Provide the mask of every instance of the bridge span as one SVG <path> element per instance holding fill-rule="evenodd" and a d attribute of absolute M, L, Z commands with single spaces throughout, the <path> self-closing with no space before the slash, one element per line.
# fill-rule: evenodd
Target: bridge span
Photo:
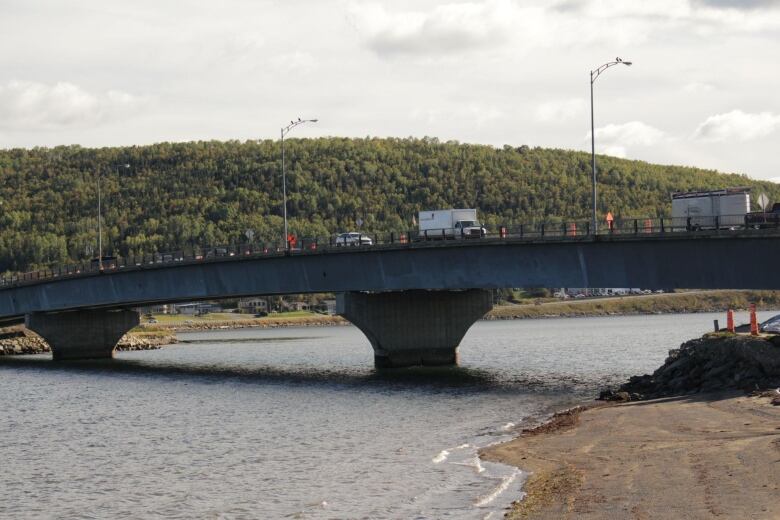
<path fill-rule="evenodd" d="M 457 361 L 457 346 L 470 326 L 492 308 L 488 289 L 546 287 L 639 287 L 647 289 L 692 288 L 780 289 L 780 230 L 711 231 L 561 237 L 505 238 L 377 245 L 372 247 L 320 248 L 298 252 L 287 251 L 116 266 L 103 271 L 83 272 L 49 271 L 49 277 L 17 280 L 0 288 L 0 322 L 24 322 L 50 344 L 55 359 L 110 357 L 119 338 L 140 320 L 135 308 L 152 304 L 265 295 L 331 292 L 339 294 L 339 313 L 359 327 L 372 342 L 377 366 L 405 366 L 417 364 L 451 364 Z"/>

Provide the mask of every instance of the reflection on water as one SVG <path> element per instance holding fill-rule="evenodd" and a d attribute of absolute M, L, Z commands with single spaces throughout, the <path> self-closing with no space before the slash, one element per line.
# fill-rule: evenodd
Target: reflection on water
<path fill-rule="evenodd" d="M 375 371 L 369 342 L 354 327 L 223 331 L 183 334 L 184 343 L 156 351 L 120 352 L 115 360 L 53 363 L 48 356 L 0 358 L 1 420 L 0 517 L 191 518 L 469 518 L 500 517 L 501 509 L 518 496 L 524 473 L 477 459 L 477 448 L 509 437 L 515 423 L 591 397 L 601 385 L 653 369 L 662 362 L 668 349 L 708 329 L 713 315 L 692 315 L 477 323 L 461 346 L 461 367 Z"/>

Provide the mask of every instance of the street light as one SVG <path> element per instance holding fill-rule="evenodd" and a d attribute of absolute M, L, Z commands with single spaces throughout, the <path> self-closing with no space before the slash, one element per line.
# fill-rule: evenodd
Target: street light
<path fill-rule="evenodd" d="M 281 128 L 281 139 L 282 161 L 283 191 L 283 205 L 284 227 L 284 240 L 287 248 L 289 248 L 288 235 L 287 203 L 286 190 L 285 154 L 284 147 L 284 138 L 294 127 L 306 123 L 317 123 L 319 119 L 309 119 L 303 120 L 299 118 L 295 121 L 291 121 L 289 125 Z"/>
<path fill-rule="evenodd" d="M 597 228 L 597 207 L 596 167 L 595 146 L 594 112 L 593 95 L 593 86 L 599 75 L 609 68 L 616 65 L 621 65 L 631 66 L 633 62 L 625 61 L 618 57 L 613 61 L 602 65 L 596 69 L 590 71 L 590 87 L 591 109 L 591 130 L 592 152 L 592 222 L 591 220 L 592 233 L 596 234 Z"/>
<path fill-rule="evenodd" d="M 98 262 L 99 270 L 103 272 L 103 261 L 102 238 L 102 221 L 101 198 L 100 173 L 98 173 L 97 178 L 98 204 L 97 208 L 98 216 Z M 130 164 L 116 165 L 117 175 L 120 168 L 130 169 Z"/>

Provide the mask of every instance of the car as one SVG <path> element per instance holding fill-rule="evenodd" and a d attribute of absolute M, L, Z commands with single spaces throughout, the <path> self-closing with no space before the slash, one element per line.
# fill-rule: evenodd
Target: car
<path fill-rule="evenodd" d="M 346 232 L 338 235 L 335 239 L 335 243 L 337 247 L 350 246 L 369 246 L 373 245 L 373 240 L 367 235 L 356 232 Z"/>

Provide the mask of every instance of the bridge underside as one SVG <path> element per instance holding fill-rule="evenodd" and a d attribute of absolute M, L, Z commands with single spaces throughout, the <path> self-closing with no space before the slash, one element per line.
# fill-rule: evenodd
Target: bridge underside
<path fill-rule="evenodd" d="M 429 366 L 454 365 L 458 362 L 457 348 L 469 328 L 492 308 L 492 294 L 488 291 L 477 289 L 460 291 L 432 291 L 418 290 L 374 293 L 354 292 L 340 294 L 337 301 L 337 312 L 354 324 L 368 337 L 374 350 L 376 368 L 391 368 L 421 365 Z"/>

